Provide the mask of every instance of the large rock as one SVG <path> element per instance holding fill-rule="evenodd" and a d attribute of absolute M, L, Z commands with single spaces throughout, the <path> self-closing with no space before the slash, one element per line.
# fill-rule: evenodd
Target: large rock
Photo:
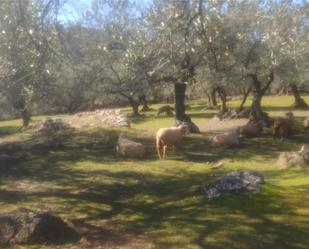
<path fill-rule="evenodd" d="M 0 244 L 27 244 L 46 243 L 50 243 L 55 244 L 75 239 L 78 237 L 76 232 L 71 228 L 60 218 L 47 213 L 34 213 L 27 210 L 20 210 L 15 212 L 0 215 Z"/>
<path fill-rule="evenodd" d="M 259 173 L 255 171 L 236 171 L 227 174 L 220 178 L 215 182 L 211 184 L 202 186 L 202 190 L 204 195 L 209 198 L 213 198 L 218 197 L 225 194 L 243 194 L 258 193 L 260 190 L 260 185 L 264 183 L 264 177 Z"/>

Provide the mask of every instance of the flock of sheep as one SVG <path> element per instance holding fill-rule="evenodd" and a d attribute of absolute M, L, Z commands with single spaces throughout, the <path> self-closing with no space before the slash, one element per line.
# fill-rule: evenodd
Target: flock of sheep
<path fill-rule="evenodd" d="M 247 137 L 255 137 L 260 136 L 263 131 L 263 122 L 257 122 L 249 119 L 249 122 L 243 126 L 239 127 L 234 130 L 222 134 L 216 135 L 211 139 L 211 145 L 215 147 L 225 147 L 239 145 L 242 138 Z M 159 129 L 156 134 L 156 149 L 159 159 L 166 159 L 167 151 L 171 149 L 174 151 L 177 146 L 181 143 L 183 137 L 187 132 L 188 128 L 184 125 L 170 127 Z M 116 149 L 119 156 L 134 158 L 140 158 L 145 156 L 145 146 L 142 144 L 128 139 L 124 133 L 121 133 L 119 137 Z M 272 120 L 272 126 L 274 138 L 278 137 L 285 138 L 289 137 L 292 133 L 293 119 L 293 112 L 288 112 L 285 117 L 280 117 Z M 309 128 L 309 117 L 304 120 L 304 127 L 305 133 Z M 172 110 L 169 108 L 160 112 L 166 111 L 168 115 Z"/>

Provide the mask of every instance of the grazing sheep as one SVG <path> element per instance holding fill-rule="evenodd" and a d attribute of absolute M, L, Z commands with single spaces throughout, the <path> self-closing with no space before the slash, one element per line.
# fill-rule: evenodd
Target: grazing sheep
<path fill-rule="evenodd" d="M 161 113 L 165 113 L 167 116 L 171 116 L 175 115 L 173 113 L 174 109 L 173 107 L 168 105 L 165 105 L 163 106 L 158 109 L 157 115 L 158 117 Z"/>
<path fill-rule="evenodd" d="M 282 138 L 286 138 L 291 135 L 292 131 L 293 119 L 293 114 L 292 112 L 288 112 L 287 114 L 286 112 L 286 117 L 281 117 L 274 119 L 272 127 L 273 129 L 273 137 L 275 138 L 279 135 L 280 135 L 282 140 Z"/>
<path fill-rule="evenodd" d="M 304 121 L 303 123 L 304 127 L 304 131 L 307 132 L 309 128 L 309 117 L 307 117 Z"/>
<path fill-rule="evenodd" d="M 120 156 L 131 158 L 141 158 L 145 156 L 145 148 L 142 144 L 128 139 L 124 133 L 121 133 L 119 136 L 116 148 L 117 154 Z"/>
<path fill-rule="evenodd" d="M 260 136 L 263 130 L 263 127 L 261 123 L 253 121 L 249 121 L 246 125 L 239 127 L 239 132 L 242 136 L 247 137 L 253 137 Z"/>
<path fill-rule="evenodd" d="M 240 143 L 240 136 L 241 138 L 239 131 L 240 133 L 239 129 L 232 131 L 228 133 L 217 135 L 212 138 L 212 146 L 217 147 L 223 147 L 228 146 L 239 145 Z"/>
<path fill-rule="evenodd" d="M 166 152 L 168 148 L 172 148 L 174 149 L 181 141 L 183 136 L 186 132 L 186 126 L 182 125 L 181 125 L 177 127 L 163 128 L 159 129 L 156 135 L 156 147 L 158 155 L 160 159 L 165 159 L 166 157 Z"/>

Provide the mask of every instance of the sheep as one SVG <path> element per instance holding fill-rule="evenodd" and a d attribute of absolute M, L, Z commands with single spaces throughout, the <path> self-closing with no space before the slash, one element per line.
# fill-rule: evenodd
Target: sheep
<path fill-rule="evenodd" d="M 239 133 L 243 136 L 248 137 L 252 137 L 259 136 L 263 130 L 263 127 L 261 123 L 260 122 L 250 121 L 245 125 L 240 127 L 239 128 Z"/>
<path fill-rule="evenodd" d="M 293 152 L 284 152 L 280 153 L 279 157 L 276 164 L 280 167 L 283 168 L 288 168 L 297 166 L 304 167 L 308 165 L 309 161 L 309 148 L 307 145 L 303 145 L 300 150 L 301 151 Z"/>
<path fill-rule="evenodd" d="M 281 139 L 286 138 L 291 135 L 293 122 L 293 114 L 292 112 L 288 112 L 287 114 L 286 112 L 286 117 L 281 117 L 274 119 L 272 127 L 273 129 L 273 137 L 276 138 L 279 134 L 281 135 Z"/>
<path fill-rule="evenodd" d="M 143 144 L 130 140 L 127 138 L 125 133 L 121 133 L 119 136 L 116 148 L 117 154 L 120 156 L 131 158 L 141 158 L 145 156 L 145 148 Z"/>
<path fill-rule="evenodd" d="M 303 123 L 304 127 L 304 131 L 307 132 L 309 128 L 309 117 L 307 117 L 304 121 Z"/>
<path fill-rule="evenodd" d="M 166 152 L 168 148 L 173 148 L 173 151 L 177 145 L 182 141 L 182 137 L 185 135 L 187 128 L 183 125 L 179 125 L 181 126 L 166 128 L 160 128 L 156 134 L 156 148 L 158 155 L 160 159 L 165 159 L 166 157 Z"/>
<path fill-rule="evenodd" d="M 211 145 L 215 147 L 223 147 L 228 146 L 239 145 L 240 143 L 240 137 L 241 139 L 240 130 L 238 129 L 235 130 L 228 133 L 222 134 L 217 135 L 212 138 Z"/>
<path fill-rule="evenodd" d="M 173 107 L 168 105 L 165 105 L 163 106 L 158 109 L 157 116 L 158 116 L 162 113 L 164 113 L 169 116 L 173 116 L 173 112 L 171 112 L 175 110 L 174 109 Z"/>

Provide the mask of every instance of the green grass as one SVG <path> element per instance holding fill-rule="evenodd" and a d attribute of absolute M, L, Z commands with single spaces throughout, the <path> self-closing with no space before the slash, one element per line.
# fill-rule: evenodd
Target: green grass
<path fill-rule="evenodd" d="M 241 147 L 222 150 L 209 147 L 209 134 L 191 135 L 186 137 L 177 152 L 164 161 L 158 160 L 155 154 L 153 138 L 156 130 L 160 127 L 173 124 L 173 118 L 155 117 L 157 105 L 153 105 L 154 110 L 133 121 L 130 135 L 147 145 L 147 158 L 142 160 L 129 160 L 118 158 L 114 150 L 118 131 L 114 129 L 90 130 L 57 137 L 63 146 L 52 148 L 40 148 L 28 152 L 25 160 L 0 166 L 0 202 L 1 212 L 10 211 L 22 207 L 40 211 L 45 210 L 59 215 L 74 225 L 90 243 L 108 246 L 105 248 L 152 248 L 205 248 L 209 249 L 242 248 L 266 248 L 273 249 L 308 248 L 309 240 L 309 169 L 278 169 L 275 164 L 279 151 L 299 149 L 300 145 L 308 142 L 309 136 L 300 133 L 290 140 L 273 140 L 270 135 L 260 138 L 246 139 Z M 260 194 L 252 196 L 226 196 L 212 200 L 208 200 L 200 194 L 199 188 L 201 184 L 211 182 L 226 172 L 243 169 L 258 170 L 264 174 L 266 182 Z M 287 111 L 292 102 L 290 97 L 265 98 L 263 104 L 273 117 Z M 16 137 L 21 140 L 23 132 L 18 130 L 21 121 L 0 121 L 0 143 Z M 205 102 L 200 100 L 190 102 L 189 113 L 197 124 L 204 124 L 216 111 L 204 111 Z M 295 115 L 300 121 L 301 117 L 308 116 L 309 111 L 295 111 Z M 213 170 L 211 165 L 219 160 L 224 162 L 224 166 Z M 229 104 L 235 106 L 240 102 L 233 100 Z M 42 248 L 42 245 L 35 245 L 28 248 Z M 55 248 L 54 245 L 45 245 L 46 248 Z M 71 243 L 59 248 L 69 248 Z M 72 244 L 82 245 L 81 241 Z"/>

